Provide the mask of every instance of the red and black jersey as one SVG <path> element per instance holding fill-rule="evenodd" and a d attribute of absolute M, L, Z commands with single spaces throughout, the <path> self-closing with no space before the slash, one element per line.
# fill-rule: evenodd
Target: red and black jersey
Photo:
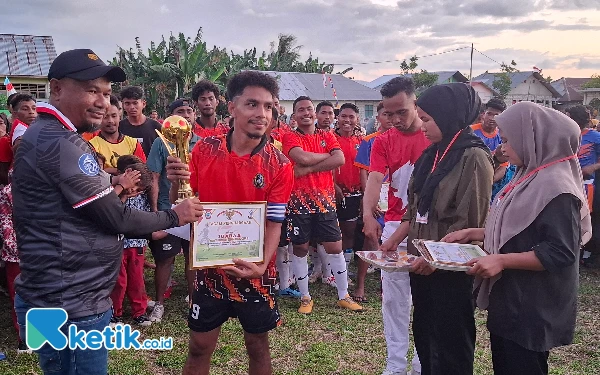
<path fill-rule="evenodd" d="M 279 121 L 278 126 L 274 128 L 271 132 L 271 136 L 276 140 L 282 143 L 283 137 L 287 132 L 289 132 L 293 131 L 291 127 L 287 124 L 285 122 Z"/>
<path fill-rule="evenodd" d="M 335 212 L 336 208 L 335 199 L 335 192 L 332 171 L 319 172 L 311 173 L 307 175 L 295 178 L 291 197 L 288 207 L 290 213 L 299 214 L 309 214 Z M 299 147 L 307 152 L 318 153 L 330 153 L 336 149 L 340 149 L 340 145 L 333 133 L 317 129 L 313 134 L 305 134 L 300 130 L 289 132 L 284 135 L 283 142 L 283 150 L 285 154 L 289 156 L 289 152 L 294 148 Z"/>
<path fill-rule="evenodd" d="M 193 132 L 200 137 L 203 138 L 214 136 L 226 135 L 230 128 L 229 126 L 221 122 L 216 122 L 214 128 L 206 128 L 201 122 L 198 117 L 194 124 L 193 128 Z"/>
<path fill-rule="evenodd" d="M 190 168 L 191 173 L 190 182 L 192 189 L 197 192 L 200 200 L 206 202 L 236 202 L 267 201 L 267 221 L 283 222 L 287 205 L 293 184 L 293 168 L 289 160 L 264 137 L 260 144 L 249 155 L 239 156 L 232 151 L 230 145 L 232 130 L 226 135 L 205 138 L 197 143 L 191 153 Z M 276 274 L 274 259 L 271 259 L 264 275 L 257 279 L 238 279 L 227 275 L 224 271 L 214 268 L 197 271 L 196 289 L 215 298 L 243 302 L 260 297 L 274 305 L 274 289 Z"/>
<path fill-rule="evenodd" d="M 362 140 L 361 136 L 353 135 L 349 137 L 344 137 L 335 132 L 337 140 L 345 157 L 345 164 L 334 171 L 334 178 L 336 183 L 342 190 L 344 196 L 354 196 L 362 193 L 359 168 L 354 165 L 355 160 L 357 155 L 358 149 Z"/>

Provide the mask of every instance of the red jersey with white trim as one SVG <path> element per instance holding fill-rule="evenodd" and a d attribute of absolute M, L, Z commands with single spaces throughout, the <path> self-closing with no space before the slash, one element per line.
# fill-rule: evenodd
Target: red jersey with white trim
<path fill-rule="evenodd" d="M 362 194 L 362 189 L 361 185 L 359 168 L 354 165 L 357 154 L 362 138 L 361 136 L 353 135 L 349 137 L 345 137 L 335 133 L 337 139 L 345 158 L 345 164 L 334 171 L 334 178 L 335 182 L 342 190 L 344 196 L 354 196 Z"/>
<path fill-rule="evenodd" d="M 197 143 L 191 153 L 190 168 L 191 173 L 190 182 L 192 188 L 202 202 L 234 202 L 267 201 L 267 220 L 280 223 L 284 220 L 286 207 L 293 184 L 293 168 L 289 160 L 264 137 L 259 146 L 250 155 L 240 156 L 231 151 L 230 143 L 231 131 L 226 135 L 205 138 Z M 226 299 L 237 302 L 247 302 L 262 299 L 274 306 L 274 289 L 276 278 L 274 258 L 269 260 L 266 272 L 260 279 L 238 279 L 228 275 L 223 270 L 212 268 L 198 271 L 195 283 L 195 288 L 207 295 L 220 299 Z"/>
<path fill-rule="evenodd" d="M 230 127 L 220 121 L 216 123 L 214 128 L 205 128 L 197 118 L 194 124 L 193 132 L 199 136 L 199 137 L 204 138 L 214 136 L 225 135 L 229 131 Z"/>
<path fill-rule="evenodd" d="M 418 160 L 424 150 L 429 147 L 430 143 L 421 130 L 408 134 L 393 128 L 376 137 L 372 147 L 369 171 L 371 172 L 375 171 L 385 175 L 389 172 L 390 186 L 388 192 L 388 203 L 389 205 L 384 218 L 385 222 L 392 221 L 400 221 L 406 211 L 408 200 L 407 194 L 409 181 L 413 171 L 415 162 Z"/>
<path fill-rule="evenodd" d="M 336 208 L 333 175 L 332 171 L 322 171 L 295 178 L 294 185 L 290 201 L 288 205 L 289 212 L 295 214 L 309 214 L 335 212 Z M 318 153 L 328 153 L 341 148 L 334 134 L 330 132 L 316 129 L 314 134 L 304 134 L 301 130 L 297 129 L 296 131 L 289 132 L 284 135 L 283 142 L 283 150 L 285 155 L 289 157 L 289 153 L 293 148 L 298 147 L 307 152 Z"/>
<path fill-rule="evenodd" d="M 11 128 L 10 136 L 11 142 L 12 146 L 13 145 L 17 138 L 22 137 L 26 130 L 28 129 L 29 125 L 17 119 L 15 119 Z"/>

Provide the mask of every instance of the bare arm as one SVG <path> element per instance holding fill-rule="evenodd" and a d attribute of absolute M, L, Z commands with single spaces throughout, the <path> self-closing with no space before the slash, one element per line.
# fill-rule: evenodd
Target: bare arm
<path fill-rule="evenodd" d="M 493 182 L 495 183 L 503 179 L 506 173 L 507 169 L 507 167 L 505 166 L 499 166 L 494 172 Z"/>
<path fill-rule="evenodd" d="M 361 187 L 364 193 L 365 191 L 366 193 L 367 182 L 369 174 L 368 170 L 361 168 L 359 168 L 360 177 L 361 183 Z"/>
<path fill-rule="evenodd" d="M 363 216 L 367 215 L 371 216 L 376 209 L 379 201 L 381 189 L 384 177 L 383 173 L 372 171 L 374 172 L 368 173 L 368 178 L 364 189 L 363 204 Z M 361 178 L 363 171 L 368 172 L 364 170 L 361 170 Z"/>
<path fill-rule="evenodd" d="M 150 190 L 149 194 L 149 198 L 151 209 L 154 213 L 158 211 L 158 205 L 159 185 L 160 173 L 152 172 L 153 179 L 152 182 L 152 187 Z"/>
<path fill-rule="evenodd" d="M 333 150 L 331 155 L 327 154 L 322 155 L 328 155 L 327 159 L 313 166 L 309 166 L 295 165 L 294 169 L 294 173 L 295 177 L 300 177 L 311 173 L 334 170 L 344 164 L 345 160 L 344 156 L 341 150 Z"/>
<path fill-rule="evenodd" d="M 319 163 L 329 158 L 331 154 L 323 153 L 316 153 L 304 151 L 301 147 L 295 147 L 290 150 L 289 155 L 290 159 L 297 164 L 304 166 L 314 166 Z"/>

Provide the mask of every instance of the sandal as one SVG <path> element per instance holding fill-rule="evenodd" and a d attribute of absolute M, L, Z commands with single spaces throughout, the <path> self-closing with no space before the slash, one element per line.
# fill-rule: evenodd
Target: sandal
<path fill-rule="evenodd" d="M 367 297 L 363 296 L 362 297 L 360 296 L 352 295 L 351 297 L 355 302 L 360 303 L 368 303 L 368 301 Z"/>

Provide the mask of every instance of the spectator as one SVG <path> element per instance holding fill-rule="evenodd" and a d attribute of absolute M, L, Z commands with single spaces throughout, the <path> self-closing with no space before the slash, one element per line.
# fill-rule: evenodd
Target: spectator
<path fill-rule="evenodd" d="M 136 86 L 130 86 L 125 88 L 119 93 L 123 104 L 123 108 L 126 113 L 127 117 L 119 122 L 119 128 L 122 133 L 137 140 L 141 144 L 146 156 L 149 154 L 152 144 L 157 137 L 156 130 L 161 130 L 161 124 L 154 120 L 145 116 L 143 111 L 146 106 L 146 102 L 143 88 Z"/>

